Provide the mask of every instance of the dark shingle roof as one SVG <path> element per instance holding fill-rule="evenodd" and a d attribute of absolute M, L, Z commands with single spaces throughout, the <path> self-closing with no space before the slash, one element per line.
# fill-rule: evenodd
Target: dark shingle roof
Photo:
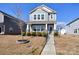
<path fill-rule="evenodd" d="M 17 22 L 21 22 L 25 23 L 25 22 L 17 18 L 6 13 L 0 10 L 1 13 L 6 16 L 10 18 L 11 18 Z"/>
<path fill-rule="evenodd" d="M 65 26 L 67 26 L 78 20 L 79 20 L 79 18 L 76 18 L 76 19 L 70 22 Z"/>

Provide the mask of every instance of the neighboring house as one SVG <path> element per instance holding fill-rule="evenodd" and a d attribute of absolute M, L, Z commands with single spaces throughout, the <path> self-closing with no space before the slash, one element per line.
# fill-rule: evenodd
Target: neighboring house
<path fill-rule="evenodd" d="M 62 35 L 66 34 L 66 31 L 63 27 L 60 32 L 61 36 Z"/>
<path fill-rule="evenodd" d="M 10 15 L 8 15 L 8 14 L 1 11 L 0 12 L 0 34 L 20 34 L 21 33 L 19 25 L 21 25 L 18 23 L 22 23 L 23 27 L 22 25 L 23 31 L 25 31 L 25 30 L 24 26 L 25 28 L 25 23 L 22 21 Z"/>
<path fill-rule="evenodd" d="M 26 28 L 27 32 L 29 31 L 30 32 L 44 32 L 45 31 L 50 33 L 55 30 L 56 30 L 56 11 L 44 5 L 40 5 L 42 6 L 39 6 L 34 9 L 30 12 L 29 17 L 30 19 L 28 23 L 27 21 L 27 30 Z"/>
<path fill-rule="evenodd" d="M 66 32 L 65 27 L 65 23 L 60 23 L 59 25 L 58 23 L 56 27 L 58 28 L 56 28 L 58 33 L 61 35 L 65 34 Z"/>
<path fill-rule="evenodd" d="M 76 19 L 67 24 L 65 28 L 66 30 L 66 34 L 72 34 L 79 35 L 79 18 Z"/>

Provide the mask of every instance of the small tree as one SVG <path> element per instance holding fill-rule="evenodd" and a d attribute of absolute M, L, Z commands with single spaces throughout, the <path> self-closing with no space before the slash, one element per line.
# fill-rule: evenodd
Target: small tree
<path fill-rule="evenodd" d="M 15 12 L 15 14 L 18 19 L 22 19 L 23 13 L 23 11 L 21 7 L 17 5 L 13 8 L 12 9 L 14 14 Z M 23 40 L 23 22 L 20 20 L 18 24 L 21 32 L 21 36 Z"/>

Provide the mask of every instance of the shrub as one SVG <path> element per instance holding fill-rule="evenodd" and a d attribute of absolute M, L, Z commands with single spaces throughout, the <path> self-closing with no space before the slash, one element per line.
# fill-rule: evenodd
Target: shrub
<path fill-rule="evenodd" d="M 45 37 L 47 36 L 47 33 L 46 32 L 42 32 L 42 36 Z"/>
<path fill-rule="evenodd" d="M 54 32 L 54 36 L 58 36 L 59 35 L 58 32 Z"/>
<path fill-rule="evenodd" d="M 41 32 L 37 32 L 37 36 L 42 36 L 42 33 Z"/>
<path fill-rule="evenodd" d="M 32 32 L 31 34 L 32 36 L 36 36 L 36 32 Z"/>
<path fill-rule="evenodd" d="M 31 36 L 31 33 L 29 32 L 27 32 L 27 36 Z"/>
<path fill-rule="evenodd" d="M 22 32 L 22 36 L 25 36 L 26 34 L 26 32 Z"/>

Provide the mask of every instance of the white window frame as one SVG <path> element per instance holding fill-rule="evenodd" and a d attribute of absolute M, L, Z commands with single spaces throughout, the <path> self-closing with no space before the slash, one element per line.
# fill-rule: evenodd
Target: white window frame
<path fill-rule="evenodd" d="M 41 20 L 44 20 L 45 19 L 45 15 L 43 14 L 41 14 Z M 43 19 L 42 17 L 43 15 Z"/>
<path fill-rule="evenodd" d="M 37 15 L 35 14 L 34 13 L 33 19 L 36 20 L 37 19 Z M 35 16 L 36 16 L 36 17 L 35 18 Z"/>

